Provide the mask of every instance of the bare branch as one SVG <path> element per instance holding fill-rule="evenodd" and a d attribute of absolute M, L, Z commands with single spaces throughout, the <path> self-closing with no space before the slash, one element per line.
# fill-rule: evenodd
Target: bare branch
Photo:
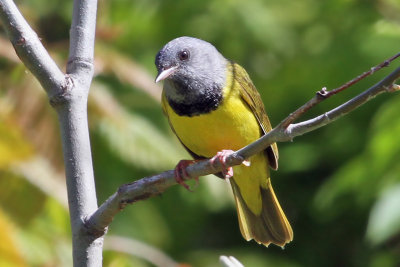
<path fill-rule="evenodd" d="M 0 17 L 19 57 L 33 74 L 38 79 L 49 95 L 50 101 L 58 114 L 60 125 L 65 165 L 69 207 L 72 233 L 74 266 L 102 266 L 102 238 L 93 237 L 84 226 L 84 218 L 93 213 L 97 208 L 97 204 L 87 119 L 87 98 L 93 74 L 93 61 L 95 30 L 97 6 L 97 0 L 74 0 L 74 6 L 71 30 L 70 53 L 67 69 L 67 75 L 61 72 L 49 55 L 37 36 L 20 13 L 12 0 L 0 0 Z"/>
<path fill-rule="evenodd" d="M 324 100 L 332 96 L 341 92 L 355 84 L 361 80 L 375 73 L 385 67 L 389 66 L 389 64 L 400 56 L 400 52 L 381 63 L 373 67 L 369 70 L 365 72 L 353 79 L 347 82 L 341 86 L 332 90 L 328 91 L 325 87 L 318 91 L 315 96 L 306 103 L 299 108 L 282 121 L 279 127 L 286 128 L 296 120 L 302 115 L 315 106 Z"/>
<path fill-rule="evenodd" d="M 45 49 L 36 34 L 30 27 L 11 0 L 0 0 L 0 17 L 19 57 L 27 67 L 38 79 L 47 92 L 53 105 L 58 113 L 60 124 L 66 171 L 68 196 L 73 240 L 74 266 L 101 266 L 102 256 L 102 238 L 114 216 L 128 204 L 148 198 L 162 193 L 171 186 L 177 184 L 173 170 L 171 170 L 124 185 L 98 208 L 95 191 L 87 119 L 87 98 L 93 74 L 93 57 L 96 19 L 97 0 L 74 0 L 73 19 L 71 29 L 70 52 L 66 75 L 62 73 Z M 316 96 L 285 119 L 275 128 L 258 140 L 240 150 L 228 157 L 226 166 L 222 166 L 219 161 L 205 160 L 186 167 L 189 179 L 219 172 L 225 167 L 241 164 L 243 160 L 262 151 L 274 142 L 284 142 L 328 124 L 355 109 L 381 93 L 398 91 L 400 86 L 393 84 L 400 76 L 399 67 L 384 79 L 369 89 L 336 108 L 312 119 L 294 124 L 293 122 L 314 106 L 331 96 L 344 90 L 353 84 L 386 66 L 400 55 L 399 53 L 390 59 L 373 68 L 340 87 L 331 91 L 324 89 L 318 92 Z"/>
<path fill-rule="evenodd" d="M 365 72 L 353 79 L 341 86 L 335 89 L 328 91 L 326 96 L 324 97 L 326 98 L 338 93 L 346 89 L 355 84 L 361 80 L 371 75 L 385 67 L 389 66 L 389 64 L 400 56 L 400 53 L 397 53 L 397 54 L 393 56 L 381 63 L 376 66 L 373 67 L 369 70 Z"/>
<path fill-rule="evenodd" d="M 272 130 L 256 141 L 237 151 L 227 158 L 226 166 L 232 166 L 241 164 L 244 160 L 264 150 L 273 143 L 289 141 L 298 136 L 314 130 L 330 123 L 344 115 L 352 111 L 381 93 L 398 91 L 400 86 L 393 84 L 400 76 L 400 66 L 381 81 L 367 90 L 340 106 L 312 119 L 295 124 L 287 123 L 294 120 L 317 103 L 322 101 L 327 98 L 318 99 L 318 95 L 297 110 L 295 115 L 291 114 Z M 126 205 L 158 195 L 162 193 L 171 186 L 177 184 L 175 179 L 173 169 L 153 176 L 144 178 L 121 186 L 108 200 L 103 203 L 95 213 L 90 216 L 86 222 L 86 227 L 99 235 L 104 234 L 108 225 L 112 222 L 114 216 L 123 209 Z M 223 168 L 219 161 L 203 160 L 188 166 L 186 169 L 190 179 L 197 177 L 220 172 Z"/>
<path fill-rule="evenodd" d="M 90 143 L 87 116 L 87 99 L 93 75 L 93 61 L 97 0 L 74 0 L 74 6 L 72 18 L 69 61 L 67 67 L 67 72 L 73 84 L 69 93 L 52 102 L 58 114 L 60 125 L 63 148 L 66 177 L 73 242 L 73 256 L 74 266 L 102 266 L 102 253 L 103 237 L 98 238 L 92 235 L 84 226 L 84 218 L 93 213 L 97 208 L 97 203 Z"/>
<path fill-rule="evenodd" d="M 63 72 L 58 67 L 46 50 L 40 41 L 36 33 L 31 28 L 17 8 L 12 0 L 0 0 L 0 18 L 19 58 L 23 61 L 25 65 L 39 81 L 48 94 L 50 98 L 55 95 L 62 94 L 63 90 L 67 89 L 69 84 Z"/>
<path fill-rule="evenodd" d="M 92 77 L 94 68 L 93 66 L 95 33 L 97 5 L 97 0 L 74 0 L 73 14 L 70 35 L 70 43 L 69 58 L 67 66 L 67 74 L 76 75 L 79 77 L 79 73 L 83 72 L 83 76 L 88 76 Z"/>
<path fill-rule="evenodd" d="M 374 98 L 378 95 L 385 92 L 394 92 L 398 86 L 393 84 L 400 76 L 400 67 L 399 67 L 385 78 L 378 83 L 362 93 L 345 103 L 336 108 L 333 109 L 313 119 L 308 120 L 300 123 L 289 125 L 288 130 L 287 128 L 288 133 L 291 137 L 295 137 L 301 135 L 319 128 L 334 121 L 350 112 L 354 110 L 368 101 Z"/>
<path fill-rule="evenodd" d="M 377 96 L 379 94 L 385 92 L 391 92 L 395 91 L 396 85 L 392 85 L 400 76 L 400 67 L 394 71 L 378 83 L 352 99 L 336 108 L 333 109 L 312 119 L 298 123 L 285 126 L 287 120 L 291 120 L 290 115 L 282 121 L 279 125 L 262 137 L 244 148 L 243 148 L 236 152 L 242 157 L 247 158 L 262 151 L 271 144 L 275 142 L 280 142 L 291 141 L 296 137 L 317 129 L 330 123 L 344 115 L 354 110 L 363 104 Z M 310 105 L 314 104 L 313 99 L 309 101 Z"/>

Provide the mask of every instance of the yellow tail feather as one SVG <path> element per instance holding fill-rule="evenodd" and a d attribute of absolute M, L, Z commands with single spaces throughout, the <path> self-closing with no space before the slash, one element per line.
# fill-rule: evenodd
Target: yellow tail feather
<path fill-rule="evenodd" d="M 261 214 L 257 215 L 252 212 L 247 206 L 240 192 L 240 190 L 234 179 L 230 179 L 236 204 L 240 228 L 243 237 L 248 241 L 253 239 L 258 243 L 267 246 L 272 243 L 279 246 L 284 247 L 285 244 L 293 240 L 293 231 L 276 197 L 270 182 L 270 179 L 268 178 L 267 188 L 260 187 L 262 202 L 262 207 Z"/>

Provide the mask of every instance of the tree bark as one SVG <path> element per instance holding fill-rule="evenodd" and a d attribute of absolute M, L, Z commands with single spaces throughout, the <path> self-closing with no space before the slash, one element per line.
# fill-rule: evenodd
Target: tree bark
<path fill-rule="evenodd" d="M 61 71 L 49 55 L 36 34 L 25 20 L 12 0 L 0 0 L 0 18 L 19 57 L 25 65 L 39 81 L 49 96 L 51 105 L 56 109 L 59 119 L 65 166 L 73 246 L 73 258 L 74 266 L 102 266 L 102 252 L 103 240 L 102 235 L 95 235 L 85 227 L 85 221 L 88 216 L 97 210 L 97 204 L 87 117 L 87 100 L 94 69 L 93 62 L 97 4 L 97 0 L 74 0 L 73 16 L 70 34 L 70 52 L 66 75 Z"/>

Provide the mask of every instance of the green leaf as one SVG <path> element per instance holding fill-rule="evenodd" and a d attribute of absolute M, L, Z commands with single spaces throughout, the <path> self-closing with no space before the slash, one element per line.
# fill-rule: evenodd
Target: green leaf
<path fill-rule="evenodd" d="M 16 232 L 12 223 L 3 212 L 0 208 L 0 230 L 1 228 L 0 235 L 0 266 L 25 266 L 24 260 L 21 254 L 15 241 L 15 236 Z"/>
<path fill-rule="evenodd" d="M 3 168 L 14 161 L 23 159 L 29 157 L 32 153 L 32 148 L 24 138 L 19 130 L 14 124 L 7 122 L 0 118 L 0 169 Z"/>
<path fill-rule="evenodd" d="M 23 226 L 29 224 L 38 214 L 42 209 L 46 199 L 46 195 L 36 187 L 17 174 L 3 171 L 4 172 L 0 172 L 0 205 L 14 221 Z"/>
<path fill-rule="evenodd" d="M 400 233 L 400 183 L 384 191 L 382 195 L 374 205 L 371 210 L 367 230 L 366 237 L 373 245 L 377 245 L 382 243 L 386 241 L 395 235 Z"/>

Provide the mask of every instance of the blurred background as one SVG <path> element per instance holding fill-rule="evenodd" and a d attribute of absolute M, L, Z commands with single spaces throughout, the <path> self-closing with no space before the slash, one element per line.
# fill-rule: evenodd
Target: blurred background
<path fill-rule="evenodd" d="M 330 1 L 308 0 L 295 1 L 285 0 L 225 0 L 217 1 L 99 0 L 96 48 L 96 72 L 89 98 L 89 122 L 99 204 L 107 199 L 120 185 L 174 167 L 178 160 L 189 157 L 171 132 L 160 108 L 160 86 L 154 84 L 155 75 L 154 58 L 159 49 L 173 38 L 184 35 L 198 37 L 213 43 L 226 57 L 239 63 L 246 68 L 260 92 L 273 125 L 311 98 L 322 87 L 333 89 L 398 52 L 400 48 L 400 2 L 396 0 L 342 0 Z M 130 206 L 117 216 L 111 225 L 105 242 L 104 266 L 151 266 L 162 263 L 173 262 L 195 266 L 218 266 L 218 255 L 232 255 L 248 266 L 400 266 L 400 96 L 396 93 L 382 95 L 333 124 L 286 143 L 280 143 L 280 170 L 272 173 L 274 188 L 294 230 L 294 241 L 283 249 L 272 245 L 268 248 L 242 240 L 229 186 L 222 180 L 211 176 L 203 178 L 193 194 L 177 185 L 162 195 Z M 71 244 L 62 156 L 57 118 L 39 84 L 20 62 L 0 25 L 0 227 L 0 266 L 71 266 Z M 18 0 L 17 5 L 59 65 L 64 71 L 68 54 L 68 35 L 71 19 L 72 1 L 56 0 Z M 391 66 L 366 79 L 347 91 L 324 102 L 305 115 L 304 120 L 329 110 L 371 86 L 400 64 L 395 61 Z"/>

